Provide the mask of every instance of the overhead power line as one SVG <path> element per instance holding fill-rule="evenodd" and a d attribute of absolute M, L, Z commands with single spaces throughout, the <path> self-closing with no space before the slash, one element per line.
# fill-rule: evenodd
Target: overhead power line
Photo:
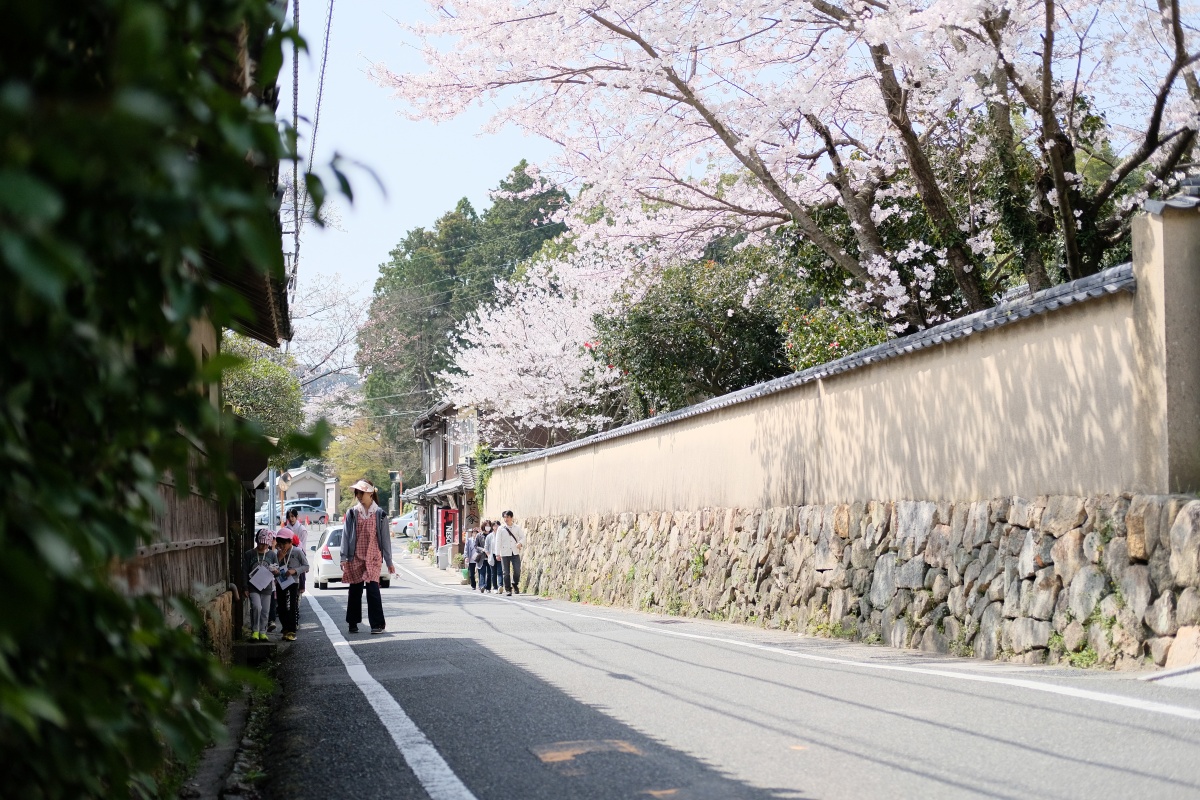
<path fill-rule="evenodd" d="M 319 123 L 322 104 L 324 81 L 327 67 L 330 41 L 334 0 L 329 0 L 328 4 L 321 63 L 319 72 L 308 160 L 308 170 L 312 170 L 315 157 L 315 150 L 319 127 Z M 306 208 L 308 194 L 306 185 L 303 197 L 303 203 Z"/>

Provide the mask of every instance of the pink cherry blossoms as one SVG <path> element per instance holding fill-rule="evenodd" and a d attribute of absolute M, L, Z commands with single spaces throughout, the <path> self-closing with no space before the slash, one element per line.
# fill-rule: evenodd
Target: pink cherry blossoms
<path fill-rule="evenodd" d="M 434 21 L 413 26 L 430 69 L 420 74 L 395 74 L 379 63 L 372 70 L 421 119 L 447 119 L 478 103 L 496 104 L 492 126 L 511 124 L 563 144 L 562 154 L 548 169 L 588 190 L 565 214 L 580 249 L 594 241 L 671 244 L 679 255 L 694 256 L 713 233 L 762 233 L 785 226 L 822 251 L 876 305 L 911 327 L 990 304 L 999 268 L 1010 263 L 1036 288 L 1102 268 L 1107 251 L 1121 240 L 1135 204 L 1121 201 L 1167 184 L 1194 147 L 1197 126 L 1196 1 L 1107 0 L 1103 3 L 957 0 L 670 0 L 588 3 L 541 0 L 462 0 L 431 4 Z M 948 277 L 955 296 L 932 292 L 893 256 L 916 242 L 934 246 L 924 263 Z M 902 224 L 916 209 L 923 221 L 914 231 Z M 1093 177 L 1086 187 L 1067 177 L 1085 172 Z M 1098 119 L 1105 129 L 1099 139 L 1089 126 Z"/>

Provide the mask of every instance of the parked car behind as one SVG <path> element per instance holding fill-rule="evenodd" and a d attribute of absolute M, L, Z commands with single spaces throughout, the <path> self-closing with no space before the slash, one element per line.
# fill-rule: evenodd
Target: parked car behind
<path fill-rule="evenodd" d="M 390 520 L 390 531 L 392 536 L 407 536 L 411 538 L 416 538 L 417 530 L 417 512 L 414 510 L 400 516 L 395 517 Z"/>
<path fill-rule="evenodd" d="M 302 518 L 307 518 L 318 524 L 326 524 L 329 520 L 325 508 L 324 500 L 319 498 L 296 498 L 285 501 L 279 512 L 280 517 L 285 517 L 288 510 L 295 508 Z M 265 505 L 255 514 L 255 521 L 257 525 L 269 525 L 268 512 Z M 275 526 L 272 521 L 271 526 Z"/>
<path fill-rule="evenodd" d="M 311 580 L 318 589 L 327 590 L 330 583 L 340 583 L 342 578 L 340 551 L 344 529 L 343 525 L 329 528 L 322 533 L 316 545 L 309 546 L 310 554 L 309 559 Z M 382 565 L 379 579 L 381 588 L 388 588 L 390 584 L 390 575 L 387 570 L 387 565 L 385 561 Z"/>

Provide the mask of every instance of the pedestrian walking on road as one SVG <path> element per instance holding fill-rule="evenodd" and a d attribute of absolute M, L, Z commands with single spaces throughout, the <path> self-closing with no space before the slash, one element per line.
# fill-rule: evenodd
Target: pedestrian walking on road
<path fill-rule="evenodd" d="M 476 587 L 477 562 L 476 560 L 477 552 L 475 544 L 475 534 L 477 532 L 470 532 L 469 536 L 464 537 L 464 551 L 463 555 L 468 573 L 469 583 L 473 591 Z"/>
<path fill-rule="evenodd" d="M 247 594 L 250 604 L 250 622 L 251 632 L 248 638 L 252 641 L 267 641 L 266 631 L 274 587 L 274 576 L 278 569 L 276 555 L 270 547 L 274 539 L 269 529 L 263 527 L 256 532 L 256 547 L 247 551 L 244 556 L 244 572 L 246 579 Z M 266 571 L 260 576 L 255 576 L 255 571 Z M 264 588 L 257 588 L 256 583 Z"/>
<path fill-rule="evenodd" d="M 490 577 L 489 592 L 494 591 L 499 592 L 502 584 L 503 564 L 497 549 L 497 542 L 498 526 L 493 526 L 485 539 L 485 548 L 490 568 Z"/>
<path fill-rule="evenodd" d="M 486 548 L 487 536 L 492 530 L 492 523 L 488 520 L 484 520 L 474 538 L 475 561 L 477 565 L 478 587 L 481 594 L 490 591 L 491 569 L 488 552 Z"/>
<path fill-rule="evenodd" d="M 390 574 L 396 574 L 392 559 L 391 542 L 386 515 L 379 505 L 376 487 L 364 479 L 354 484 L 353 488 L 357 502 L 346 514 L 341 552 L 342 556 L 343 581 L 349 586 L 349 594 L 346 619 L 350 633 L 356 633 L 362 618 L 362 597 L 365 590 L 367 596 L 368 618 L 372 634 L 382 633 L 386 626 L 379 584 L 382 564 L 386 562 Z"/>
<path fill-rule="evenodd" d="M 288 641 L 295 641 L 298 624 L 299 600 L 299 576 L 308 572 L 309 566 L 305 553 L 294 545 L 294 533 L 284 526 L 276 533 L 277 555 L 279 570 L 276 580 L 276 589 L 283 640 Z"/>
<path fill-rule="evenodd" d="M 513 512 L 505 511 L 502 516 L 503 522 L 495 533 L 496 537 L 496 549 L 502 560 L 505 593 L 511 596 L 515 590 L 519 594 L 521 559 L 520 554 L 525 542 L 525 534 L 522 528 L 514 523 Z"/>
<path fill-rule="evenodd" d="M 287 525 L 296 535 L 294 538 L 294 545 L 307 555 L 308 528 L 300 519 L 299 513 L 297 509 L 293 508 L 287 512 Z M 300 586 L 299 590 L 300 594 L 304 594 L 306 587 L 306 574 L 302 573 L 300 577 Z"/>

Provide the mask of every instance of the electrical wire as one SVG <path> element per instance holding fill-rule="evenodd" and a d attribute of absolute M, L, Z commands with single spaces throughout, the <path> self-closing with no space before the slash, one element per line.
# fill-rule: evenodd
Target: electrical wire
<path fill-rule="evenodd" d="M 324 82 L 327 66 L 334 4 L 334 0 L 329 0 L 327 10 L 327 16 L 324 36 L 322 58 L 319 73 L 310 144 L 308 163 L 308 168 L 311 172 L 315 157 L 315 153 L 323 95 Z M 303 207 L 306 207 L 308 194 L 306 185 L 302 199 Z"/>
<path fill-rule="evenodd" d="M 301 216 L 298 204 L 298 181 L 299 161 L 298 157 L 293 157 L 292 178 L 293 248 L 291 268 L 289 304 L 294 301 L 299 252 Z M 299 41 L 293 42 L 293 136 L 298 136 L 299 116 L 298 112 L 299 96 Z M 299 0 L 293 0 L 293 26 L 297 34 L 299 33 L 300 15 Z"/>

